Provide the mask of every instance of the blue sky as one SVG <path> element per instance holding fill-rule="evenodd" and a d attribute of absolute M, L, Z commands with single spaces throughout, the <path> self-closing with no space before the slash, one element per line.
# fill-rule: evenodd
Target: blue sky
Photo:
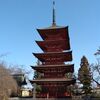
<path fill-rule="evenodd" d="M 3 57 L 3 60 L 7 61 L 10 65 L 11 64 L 25 65 L 25 68 L 28 69 L 30 68 L 30 65 L 35 65 L 37 60 L 32 54 L 32 52 L 41 52 L 40 48 L 36 45 L 35 40 L 41 40 L 40 36 L 36 30 L 38 28 L 42 28 L 50 26 L 52 22 L 52 1 L 54 0 L 0 0 L 0 54 L 5 54 L 5 53 L 9 54 L 5 57 Z M 77 72 L 77 68 L 78 70 L 80 64 L 80 60 L 83 55 L 87 55 L 86 56 L 91 64 L 92 63 L 96 61 L 94 55 L 95 52 L 100 45 L 100 0 L 55 0 L 56 2 L 56 21 L 57 25 L 64 26 L 69 26 L 69 32 L 70 38 L 71 48 L 73 52 L 73 62 L 75 65 L 75 69 Z"/>

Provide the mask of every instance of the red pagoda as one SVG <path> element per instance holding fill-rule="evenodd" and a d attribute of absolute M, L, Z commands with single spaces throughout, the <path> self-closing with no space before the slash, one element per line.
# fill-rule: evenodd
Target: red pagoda
<path fill-rule="evenodd" d="M 72 58 L 72 51 L 70 49 L 70 40 L 68 30 L 68 26 L 62 27 L 56 25 L 55 20 L 55 9 L 53 6 L 53 21 L 52 26 L 47 28 L 41 29 L 37 29 L 38 33 L 39 33 L 43 40 L 44 41 L 36 41 L 36 42 L 38 45 L 43 51 L 43 53 L 33 53 L 33 55 L 42 63 L 35 66 L 31 66 L 36 72 L 41 74 L 41 77 L 34 78 L 31 82 L 33 84 L 35 83 L 36 85 L 34 86 L 38 86 L 37 85 L 41 87 L 41 91 L 36 93 L 36 97 L 47 98 L 65 98 L 72 95 L 68 92 L 68 88 L 69 86 L 74 84 L 76 80 L 75 79 L 73 76 L 74 68 L 74 64 L 71 64 Z M 54 6 L 54 1 L 53 4 Z"/>

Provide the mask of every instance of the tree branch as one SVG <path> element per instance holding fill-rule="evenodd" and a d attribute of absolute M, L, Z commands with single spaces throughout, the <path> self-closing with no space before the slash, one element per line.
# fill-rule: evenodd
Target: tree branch
<path fill-rule="evenodd" d="M 100 83 L 93 78 L 92 79 L 96 84 L 100 86 Z"/>

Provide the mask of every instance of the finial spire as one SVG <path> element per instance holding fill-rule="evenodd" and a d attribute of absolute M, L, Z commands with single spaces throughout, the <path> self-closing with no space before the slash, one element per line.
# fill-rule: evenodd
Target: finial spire
<path fill-rule="evenodd" d="M 56 26 L 55 17 L 55 1 L 53 1 L 53 21 L 52 26 Z"/>

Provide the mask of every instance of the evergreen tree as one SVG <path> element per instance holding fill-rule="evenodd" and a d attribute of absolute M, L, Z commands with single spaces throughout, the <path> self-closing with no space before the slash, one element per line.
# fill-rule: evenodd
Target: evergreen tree
<path fill-rule="evenodd" d="M 81 60 L 80 68 L 79 69 L 78 74 L 78 78 L 81 83 L 82 85 L 83 83 L 83 90 L 85 94 L 87 94 L 91 93 L 91 84 L 92 78 L 90 69 L 88 61 L 86 57 L 84 55 Z"/>

